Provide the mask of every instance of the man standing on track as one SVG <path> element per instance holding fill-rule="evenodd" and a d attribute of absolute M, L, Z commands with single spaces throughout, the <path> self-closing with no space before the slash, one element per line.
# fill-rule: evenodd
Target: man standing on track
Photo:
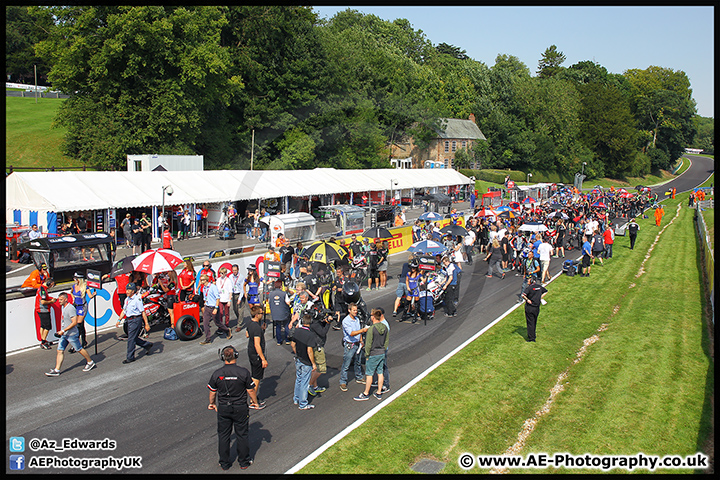
<path fill-rule="evenodd" d="M 225 365 L 214 372 L 208 384 L 209 394 L 209 402 L 208 409 L 217 411 L 217 424 L 219 464 L 223 470 L 228 470 L 232 465 L 230 454 L 231 434 L 234 428 L 236 438 L 237 458 L 241 469 L 247 469 L 253 462 L 251 458 L 248 439 L 249 413 L 247 396 L 257 405 L 257 399 L 252 378 L 248 370 L 236 364 L 238 353 L 233 346 L 229 345 L 222 350 L 220 354 Z"/>

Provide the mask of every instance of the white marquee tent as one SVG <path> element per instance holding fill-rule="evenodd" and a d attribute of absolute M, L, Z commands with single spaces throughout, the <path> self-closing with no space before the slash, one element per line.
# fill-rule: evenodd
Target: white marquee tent
<path fill-rule="evenodd" d="M 342 193 L 440 187 L 473 184 L 469 178 L 452 169 L 400 169 L 340 170 L 329 168 L 319 168 L 312 170 L 253 170 L 167 171 L 135 172 L 14 172 L 6 177 L 6 221 L 11 224 L 19 211 L 23 219 L 28 218 L 29 212 L 37 212 L 37 223 L 46 230 L 46 213 L 158 206 L 163 202 L 163 186 L 172 185 L 173 196 L 165 196 L 165 205 L 198 204 L 284 197 L 301 197 Z"/>

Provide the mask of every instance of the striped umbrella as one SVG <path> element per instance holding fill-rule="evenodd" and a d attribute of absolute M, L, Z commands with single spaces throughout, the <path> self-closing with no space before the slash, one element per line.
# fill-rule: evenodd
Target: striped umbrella
<path fill-rule="evenodd" d="M 421 220 L 438 221 L 444 219 L 443 215 L 440 214 L 436 212 L 428 211 L 430 212 L 425 212 L 418 217 Z"/>
<path fill-rule="evenodd" d="M 537 200 L 532 197 L 526 197 L 523 201 L 522 203 L 526 204 L 533 203 L 537 203 Z"/>
<path fill-rule="evenodd" d="M 417 242 L 411 245 L 407 250 L 408 252 L 417 253 L 442 254 L 446 250 L 445 246 L 439 243 L 435 242 L 431 240 L 422 240 L 424 241 Z"/>
<path fill-rule="evenodd" d="M 143 272 L 149 274 L 171 271 L 184 262 L 183 257 L 177 252 L 173 250 L 160 248 L 148 250 L 139 255 L 132 260 L 133 270 Z"/>
<path fill-rule="evenodd" d="M 490 208 L 485 208 L 479 211 L 473 216 L 478 217 L 497 216 L 497 212 Z"/>

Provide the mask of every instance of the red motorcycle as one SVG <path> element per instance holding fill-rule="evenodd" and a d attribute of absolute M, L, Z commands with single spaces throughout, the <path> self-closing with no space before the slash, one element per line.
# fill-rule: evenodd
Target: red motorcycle
<path fill-rule="evenodd" d="M 175 302 L 173 306 L 173 312 L 175 320 L 174 326 L 170 324 L 170 316 L 167 305 L 166 295 L 158 287 L 153 287 L 141 293 L 144 305 L 144 309 L 145 313 L 148 318 L 148 322 L 151 329 L 157 325 L 167 325 L 173 327 L 181 340 L 190 340 L 198 336 L 201 332 L 199 316 L 199 307 L 198 303 L 190 301 L 180 302 Z M 127 322 L 123 326 L 124 331 L 127 335 Z M 145 338 L 149 332 L 145 332 L 144 334 Z"/>

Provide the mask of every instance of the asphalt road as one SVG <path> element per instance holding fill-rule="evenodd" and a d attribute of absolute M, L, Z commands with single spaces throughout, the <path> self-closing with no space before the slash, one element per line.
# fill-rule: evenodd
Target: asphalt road
<path fill-rule="evenodd" d="M 221 365 L 216 351 L 224 345 L 233 344 L 241 353 L 238 364 L 248 366 L 244 332 L 235 335 L 231 341 L 216 339 L 211 346 L 201 346 L 198 339 L 187 342 L 162 340 L 162 330 L 153 331 L 150 340 L 155 343 L 151 357 L 139 352 L 136 363 L 124 365 L 126 342 L 118 338 L 119 329 L 100 333 L 98 340 L 97 368 L 87 373 L 81 371 L 85 361 L 77 354 L 66 355 L 61 376 L 54 378 L 45 377 L 43 373 L 54 366 L 55 350 L 34 349 L 6 356 L 6 438 L 17 436 L 23 436 L 29 445 L 31 439 L 49 439 L 114 440 L 118 445 L 111 451 L 25 452 L 26 460 L 43 455 L 79 458 L 141 456 L 141 470 L 122 470 L 131 473 L 219 473 L 215 413 L 207 410 L 208 396 L 207 382 L 213 371 Z M 339 370 L 342 360 L 339 331 L 330 330 L 327 343 L 328 373 L 321 377 L 320 384 L 330 388 L 310 401 L 317 408 L 301 412 L 292 403 L 295 376 L 293 358 L 289 346 L 277 346 L 268 331 L 266 337 L 269 365 L 260 389 L 260 397 L 268 402 L 262 411 L 251 411 L 250 441 L 255 463 L 243 473 L 284 473 L 376 405 L 378 401 L 355 402 L 351 398 L 362 391 L 363 386 L 351 382 L 348 392 L 339 391 Z M 406 254 L 391 256 L 388 289 L 362 293 L 369 308 L 384 307 L 391 325 L 389 363 L 392 394 L 513 306 L 520 288 L 520 277 L 508 276 L 505 280 L 485 278 L 487 263 L 480 261 L 465 267 L 460 288 L 458 317 L 445 318 L 441 310 L 428 325 L 401 323 L 389 316 L 395 296 L 396 278 Z M 702 183 L 714 169 L 714 161 L 693 156 L 693 168 L 670 183 L 656 187 L 660 194 L 675 185 L 680 193 Z M 519 321 L 511 342 L 524 342 L 525 324 Z M 553 274 L 560 272 L 562 260 L 553 258 L 550 269 Z M 538 326 L 538 341 L 543 341 L 542 320 Z M 50 469 L 44 472 L 73 472 L 77 470 Z M 242 473 L 235 464 L 227 473 Z M 553 301 L 551 282 L 547 301 Z M 567 257 L 576 258 L 579 254 L 574 250 Z M 619 237 L 620 244 L 628 240 Z"/>

